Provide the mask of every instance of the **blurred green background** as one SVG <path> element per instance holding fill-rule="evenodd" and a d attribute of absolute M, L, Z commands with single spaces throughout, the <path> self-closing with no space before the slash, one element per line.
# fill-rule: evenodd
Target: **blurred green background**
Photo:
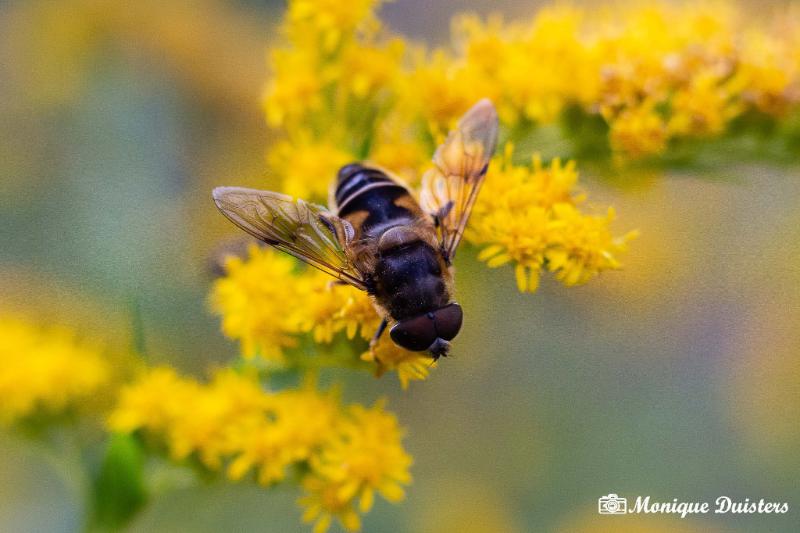
<path fill-rule="evenodd" d="M 407 431 L 406 446 L 415 459 L 413 484 L 403 505 L 378 504 L 365 518 L 364 531 L 410 532 L 655 530 L 798 531 L 800 504 L 800 222 L 800 167 L 763 163 L 738 164 L 732 160 L 713 174 L 688 170 L 638 178 L 624 189 L 586 171 L 582 181 L 595 203 L 617 207 L 617 232 L 638 228 L 642 235 L 632 245 L 623 271 L 608 273 L 584 287 L 567 288 L 546 280 L 535 295 L 518 295 L 510 270 L 487 270 L 469 248 L 458 257 L 459 293 L 468 320 L 451 359 L 404 393 L 391 375 L 379 380 L 342 373 L 349 396 L 368 402 L 385 393 Z M 263 154 L 269 138 L 258 100 L 266 77 L 265 49 L 276 36 L 283 3 L 251 0 L 142 1 L 136 2 L 14 0 L 0 4 L 0 305 L 75 325 L 113 342 L 143 343 L 147 358 L 199 374 L 236 357 L 236 345 L 223 338 L 207 307 L 208 257 L 220 240 L 236 232 L 214 209 L 208 193 L 213 185 L 238 184 L 270 188 L 278 178 L 264 173 Z M 163 491 L 135 520 L 131 531 L 302 531 L 294 490 L 219 483 Z M 0 531 L 75 531 L 81 528 L 82 496 L 71 466 L 11 434 L 0 433 Z M 611 492 L 630 498 L 649 495 L 656 501 L 712 501 L 718 496 L 790 502 L 788 515 L 710 515 L 682 520 L 662 517 L 598 517 L 597 498 Z M 438 44 L 446 39 L 451 15 L 469 8 L 490 9 L 469 0 L 435 3 L 399 0 L 382 8 L 383 19 L 399 33 Z M 537 3 L 504 1 L 490 7 L 511 17 L 535 12 Z M 132 323 L 138 324 L 144 338 L 131 339 Z"/>

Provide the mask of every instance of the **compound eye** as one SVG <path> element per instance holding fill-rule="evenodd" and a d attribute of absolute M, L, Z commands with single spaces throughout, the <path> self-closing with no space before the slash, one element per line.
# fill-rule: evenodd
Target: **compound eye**
<path fill-rule="evenodd" d="M 434 321 L 426 315 L 422 315 L 411 319 L 401 321 L 392 327 L 390 334 L 393 341 L 398 345 L 411 351 L 424 351 L 435 341 L 437 336 L 434 326 Z"/>
<path fill-rule="evenodd" d="M 463 314 L 460 305 L 456 303 L 452 303 L 434 312 L 436 334 L 441 338 L 450 341 L 457 335 L 461 327 L 463 319 Z"/>

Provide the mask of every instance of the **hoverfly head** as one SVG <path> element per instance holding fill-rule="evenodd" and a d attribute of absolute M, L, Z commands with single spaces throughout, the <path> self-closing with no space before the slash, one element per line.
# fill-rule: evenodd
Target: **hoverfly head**
<path fill-rule="evenodd" d="M 390 335 L 395 344 L 411 351 L 429 351 L 435 360 L 448 354 L 451 340 L 459 333 L 462 324 L 463 315 L 460 305 L 456 303 L 452 303 L 443 307 L 427 313 L 399 321 L 391 328 Z"/>

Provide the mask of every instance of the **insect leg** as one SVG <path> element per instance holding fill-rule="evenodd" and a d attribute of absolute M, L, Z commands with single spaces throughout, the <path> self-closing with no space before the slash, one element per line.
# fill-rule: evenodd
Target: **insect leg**
<path fill-rule="evenodd" d="M 373 351 L 379 339 L 385 330 L 388 324 L 387 320 L 384 318 L 381 322 L 376 331 L 372 339 L 371 340 L 369 345 L 370 351 Z"/>

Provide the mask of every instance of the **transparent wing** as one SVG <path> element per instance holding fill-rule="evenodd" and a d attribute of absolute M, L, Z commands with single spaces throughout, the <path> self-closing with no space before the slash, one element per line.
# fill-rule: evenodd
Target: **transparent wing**
<path fill-rule="evenodd" d="M 366 290 L 364 278 L 348 256 L 347 247 L 353 235 L 353 227 L 347 222 L 337 217 L 321 206 L 274 192 L 235 187 L 217 187 L 212 194 L 216 205 L 229 220 L 254 237 L 362 290 Z"/>
<path fill-rule="evenodd" d="M 483 99 L 473 106 L 460 120 L 455 130 L 451 131 L 443 144 L 438 147 L 433 159 L 434 167 L 423 176 L 420 197 L 421 207 L 439 220 L 443 248 L 452 260 L 465 228 L 497 143 L 498 120 L 494 105 L 487 99 Z"/>

